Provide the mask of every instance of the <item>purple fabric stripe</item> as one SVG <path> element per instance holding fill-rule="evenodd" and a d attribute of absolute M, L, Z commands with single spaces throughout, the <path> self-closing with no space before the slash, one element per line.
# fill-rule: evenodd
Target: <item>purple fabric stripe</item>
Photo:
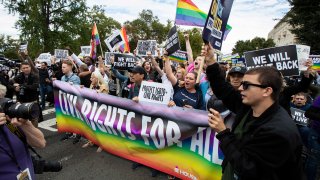
<path fill-rule="evenodd" d="M 179 25 L 184 25 L 197 26 L 204 27 L 205 23 L 205 20 L 189 16 L 178 14 L 177 13 L 176 20 L 176 24 Z"/>

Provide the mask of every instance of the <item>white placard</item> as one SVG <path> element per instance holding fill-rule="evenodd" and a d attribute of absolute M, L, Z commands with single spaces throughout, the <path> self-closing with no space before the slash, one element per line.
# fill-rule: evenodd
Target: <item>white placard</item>
<path fill-rule="evenodd" d="M 139 101 L 155 103 L 168 105 L 167 104 L 169 103 L 171 94 L 171 88 L 169 84 L 156 83 L 154 82 L 142 81 L 142 82 L 139 93 Z"/>
<path fill-rule="evenodd" d="M 91 50 L 91 46 L 81 46 L 81 54 L 84 56 L 90 56 Z"/>
<path fill-rule="evenodd" d="M 63 59 L 67 58 L 68 54 L 68 50 L 60 49 L 55 49 L 55 57 L 58 59 Z"/>
<path fill-rule="evenodd" d="M 310 53 L 310 46 L 302 45 L 296 45 L 297 50 L 297 54 L 299 69 L 301 71 L 306 71 L 308 67 L 304 65 L 307 63 L 306 62 L 309 57 Z"/>
<path fill-rule="evenodd" d="M 113 52 L 118 48 L 125 43 L 121 33 L 120 30 L 115 30 L 112 35 L 108 37 L 108 38 L 104 40 L 110 51 L 111 52 Z"/>
<path fill-rule="evenodd" d="M 157 56 L 157 51 L 156 53 L 157 48 L 157 44 L 156 40 L 138 40 L 137 49 L 137 55 L 142 56 L 147 56 L 147 52 L 150 51 L 151 51 L 152 56 Z"/>

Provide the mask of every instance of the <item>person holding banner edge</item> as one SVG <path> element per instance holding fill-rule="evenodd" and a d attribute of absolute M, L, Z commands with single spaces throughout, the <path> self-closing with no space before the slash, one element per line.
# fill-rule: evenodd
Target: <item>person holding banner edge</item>
<path fill-rule="evenodd" d="M 291 118 L 283 108 L 279 105 L 278 100 L 282 83 L 282 79 L 279 72 L 275 69 L 271 67 L 265 67 L 255 68 L 247 71 L 240 86 L 238 91 L 225 81 L 225 77 L 221 76 L 219 66 L 214 57 L 212 46 L 208 45 L 203 47 L 202 53 L 206 56 L 205 60 L 207 65 L 206 73 L 211 86 L 218 98 L 222 100 L 228 109 L 237 114 L 236 118 L 232 131 L 226 127 L 220 114 L 213 109 L 209 110 L 208 118 L 209 126 L 217 132 L 216 138 L 220 141 L 220 146 L 225 156 L 222 164 L 223 172 L 222 180 L 229 180 L 238 179 L 253 180 L 257 179 L 264 180 L 282 179 L 299 180 L 304 178 L 301 159 L 302 142 L 298 131 Z"/>

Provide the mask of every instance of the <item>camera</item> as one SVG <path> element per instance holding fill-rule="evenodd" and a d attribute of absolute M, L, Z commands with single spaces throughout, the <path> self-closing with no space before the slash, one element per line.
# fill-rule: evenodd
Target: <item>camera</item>
<path fill-rule="evenodd" d="M 34 167 L 34 170 L 35 174 L 42 174 L 44 172 L 58 172 L 62 170 L 62 163 L 57 161 L 48 161 L 41 159 L 37 159 L 36 157 L 32 156 L 31 155 L 33 164 Z"/>
<path fill-rule="evenodd" d="M 15 117 L 19 118 L 28 119 L 30 120 L 39 118 L 40 112 L 40 110 L 39 105 L 33 102 L 25 103 L 19 104 L 21 103 L 15 103 L 12 99 L 6 98 L 1 98 L 0 101 L 0 112 L 2 112 L 9 116 L 10 118 Z"/>
<path fill-rule="evenodd" d="M 21 85 L 20 86 L 19 96 L 24 96 L 25 94 L 25 86 Z"/>

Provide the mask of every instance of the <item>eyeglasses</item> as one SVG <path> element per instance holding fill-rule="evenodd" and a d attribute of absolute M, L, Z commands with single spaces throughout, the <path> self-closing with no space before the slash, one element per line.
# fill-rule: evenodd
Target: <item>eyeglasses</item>
<path fill-rule="evenodd" d="M 265 85 L 255 84 L 250 83 L 246 81 L 242 81 L 240 85 L 241 86 L 242 84 L 243 90 L 246 90 L 250 87 L 248 86 L 253 86 L 262 88 L 266 88 L 270 86 Z"/>

